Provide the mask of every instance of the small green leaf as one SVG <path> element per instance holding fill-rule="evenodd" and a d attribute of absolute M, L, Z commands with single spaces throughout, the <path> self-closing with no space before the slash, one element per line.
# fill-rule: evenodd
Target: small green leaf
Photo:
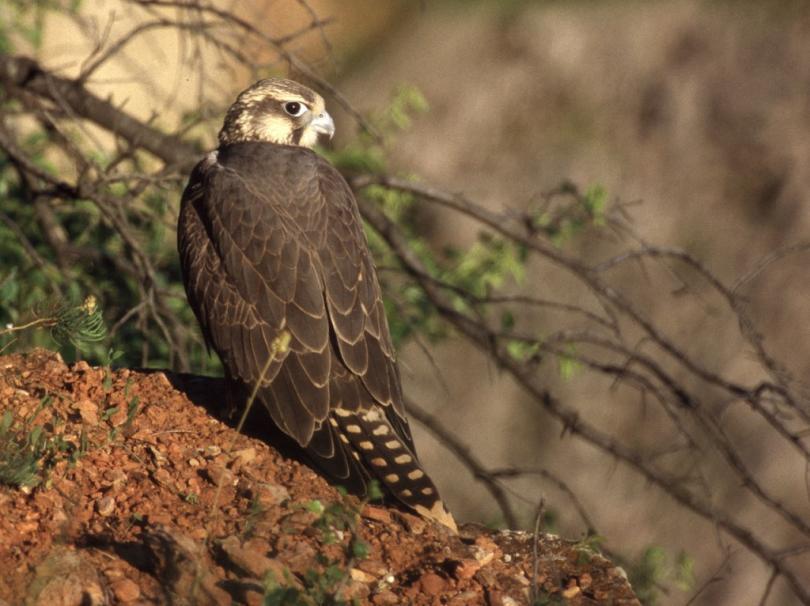
<path fill-rule="evenodd" d="M 314 499 L 306 502 L 305 508 L 307 511 L 321 515 L 324 513 L 325 509 L 324 505 L 322 504 L 320 500 Z"/>

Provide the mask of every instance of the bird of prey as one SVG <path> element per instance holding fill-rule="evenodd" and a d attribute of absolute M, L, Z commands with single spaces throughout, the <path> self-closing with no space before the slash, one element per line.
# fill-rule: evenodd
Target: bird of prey
<path fill-rule="evenodd" d="M 376 479 L 389 494 L 419 513 L 455 530 L 455 523 L 418 460 L 404 408 L 399 377 L 379 284 L 353 193 L 339 172 L 312 149 L 321 135 L 332 137 L 335 127 L 320 95 L 295 81 L 273 78 L 259 81 L 241 93 L 227 112 L 217 148 L 198 163 L 183 194 L 178 225 L 178 245 L 186 293 L 207 343 L 221 358 L 231 389 L 243 395 L 254 390 L 276 427 L 332 482 L 362 493 L 371 479 Z M 281 335 L 288 341 L 279 347 Z"/>

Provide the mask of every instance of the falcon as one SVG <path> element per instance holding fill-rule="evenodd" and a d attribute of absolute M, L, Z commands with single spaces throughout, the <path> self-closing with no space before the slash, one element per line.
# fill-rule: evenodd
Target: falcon
<path fill-rule="evenodd" d="M 253 391 L 274 424 L 308 463 L 332 482 L 364 495 L 370 480 L 376 479 L 388 494 L 420 514 L 456 530 L 455 522 L 417 458 L 404 407 L 399 375 L 379 285 L 353 193 L 339 171 L 312 149 L 321 136 L 332 137 L 335 127 L 320 95 L 295 81 L 273 78 L 259 81 L 240 94 L 225 116 L 217 148 L 195 166 L 182 197 L 178 226 L 178 246 L 186 293 L 208 346 L 221 358 L 230 390 L 242 405 Z"/>

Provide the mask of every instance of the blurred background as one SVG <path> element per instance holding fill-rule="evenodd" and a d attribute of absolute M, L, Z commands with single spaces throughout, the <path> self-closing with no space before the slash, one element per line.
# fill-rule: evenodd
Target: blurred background
<path fill-rule="evenodd" d="M 508 223 L 539 216 L 537 236 L 562 255 L 582 262 L 633 305 L 679 353 L 668 352 L 642 324 L 625 316 L 567 265 L 516 247 L 507 261 L 473 272 L 486 293 L 556 302 L 518 305 L 491 321 L 537 339 L 531 351 L 511 351 L 537 384 L 587 425 L 609 437 L 607 449 L 571 430 L 485 348 L 473 346 L 452 323 L 443 328 L 411 308 L 428 304 L 407 289 L 411 281 L 383 242 L 374 242 L 399 346 L 405 393 L 490 470 L 512 470 L 499 478 L 520 528 L 532 529 L 542 500 L 544 530 L 600 545 L 622 561 L 647 604 L 807 604 L 776 562 L 810 593 L 810 516 L 805 381 L 810 363 L 810 283 L 806 278 L 810 221 L 806 198 L 810 183 L 810 7 L 803 2 L 705 1 L 470 1 L 286 0 L 203 3 L 111 0 L 24 3 L 0 1 L 0 50 L 7 56 L 29 55 L 58 77 L 81 80 L 82 86 L 153 128 L 179 136 L 202 150 L 211 148 L 225 108 L 254 78 L 278 73 L 307 81 L 323 92 L 339 132 L 328 154 L 350 178 L 390 174 L 476 202 Z M 135 300 L 153 291 L 110 259 L 131 249 L 101 205 L 32 193 L 5 144 L 0 209 L 0 321 L 17 324 L 43 298 L 94 293 L 102 303 L 112 336 L 92 352 L 102 364 L 111 347 L 124 353 L 115 363 L 217 372 L 197 337 L 172 333 L 171 345 Z M 96 171 L 129 170 L 120 203 L 144 255 L 151 259 L 165 310 L 190 320 L 178 281 L 173 222 L 185 173 L 150 155 L 137 155 L 106 128 L 53 102 L 38 106 L 4 84 L 3 126 L 39 165 L 70 182 Z M 468 260 L 494 251 L 481 223 L 419 195 L 396 201 L 370 192 L 449 281 L 459 279 Z M 420 455 L 459 520 L 502 526 L 508 521 L 490 491 L 429 427 L 413 423 Z M 701 503 L 701 514 L 610 448 L 616 443 Z M 593 349 L 600 325 L 582 312 L 611 320 L 611 347 Z M 717 520 L 722 517 L 757 537 L 759 551 L 741 542 Z M 653 385 L 625 380 L 621 368 L 643 366 Z M 91 159 L 80 163 L 52 140 L 62 135 Z M 660 367 L 633 360 L 633 351 L 649 357 Z M 23 336 L 12 347 L 23 348 L 40 342 Z M 673 404 L 679 391 L 688 393 L 691 404 Z M 154 176 L 138 191 L 135 174 Z M 677 249 L 689 255 L 690 262 L 663 253 Z"/>

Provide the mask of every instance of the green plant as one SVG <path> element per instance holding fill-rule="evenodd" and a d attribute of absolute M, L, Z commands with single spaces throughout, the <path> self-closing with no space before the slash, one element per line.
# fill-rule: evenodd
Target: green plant
<path fill-rule="evenodd" d="M 281 580 L 269 574 L 265 581 L 264 606 L 314 606 L 318 605 L 335 606 L 359 603 L 355 600 L 346 598 L 341 594 L 350 579 L 350 570 L 356 561 L 366 559 L 369 554 L 369 545 L 357 537 L 356 529 L 362 509 L 368 501 L 381 498 L 382 494 L 378 483 L 373 482 L 369 485 L 367 499 L 357 502 L 347 499 L 345 491 L 340 490 L 342 499 L 325 505 L 320 500 L 311 500 L 304 505 L 305 509 L 317 516 L 311 527 L 316 529 L 322 545 L 345 543 L 342 558 L 330 558 L 322 553 L 317 555 L 317 567 L 310 568 L 303 576 L 303 587 L 292 587 L 291 577 Z"/>
<path fill-rule="evenodd" d="M 32 488 L 45 482 L 51 468 L 60 460 L 67 460 L 73 464 L 87 449 L 87 438 L 83 433 L 80 437 L 78 444 L 65 440 L 61 434 L 47 432 L 43 426 L 33 424 L 40 413 L 51 404 L 52 399 L 49 394 L 40 399 L 39 405 L 24 418 L 16 418 L 11 410 L 5 411 L 0 421 L 0 484 L 26 489 Z"/>
<path fill-rule="evenodd" d="M 93 344 L 103 340 L 106 335 L 106 328 L 101 310 L 98 305 L 95 297 L 91 295 L 85 298 L 81 304 L 74 304 L 62 301 L 35 307 L 31 317 L 20 324 L 7 323 L 5 327 L 0 330 L 0 337 L 26 331 L 41 329 L 48 329 L 53 340 L 61 347 L 71 344 L 78 349 L 84 349 Z"/>
<path fill-rule="evenodd" d="M 640 601 L 647 606 L 653 606 L 658 603 L 662 584 L 671 583 L 684 592 L 693 588 L 695 584 L 694 571 L 694 559 L 686 553 L 681 551 L 672 559 L 663 548 L 658 546 L 649 546 L 642 553 L 638 559 L 629 566 L 628 577 Z"/>

